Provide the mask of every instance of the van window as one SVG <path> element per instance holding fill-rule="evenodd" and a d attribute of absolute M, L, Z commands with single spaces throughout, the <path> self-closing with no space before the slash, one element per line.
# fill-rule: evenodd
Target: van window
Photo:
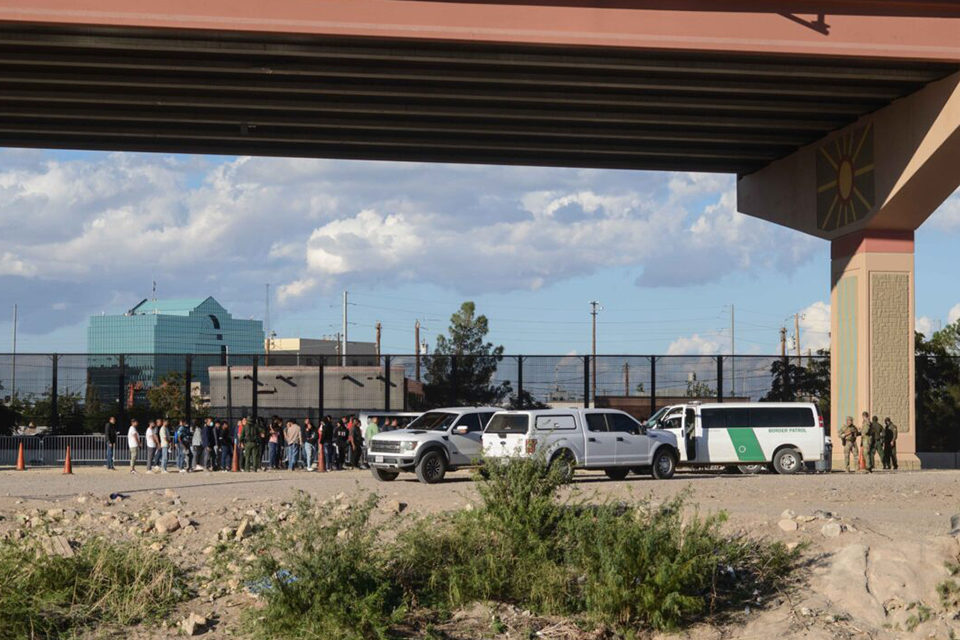
<path fill-rule="evenodd" d="M 538 416 L 536 419 L 536 429 L 542 431 L 575 430 L 577 426 L 572 415 L 549 415 L 547 416 Z"/>
<path fill-rule="evenodd" d="M 610 431 L 624 433 L 639 433 L 639 424 L 636 422 L 629 416 L 622 414 L 607 414 L 607 418 L 609 429 Z"/>
<path fill-rule="evenodd" d="M 799 427 L 816 427 L 812 409 L 807 408 L 793 407 L 785 407 L 783 408 L 757 408 L 751 409 L 752 426 L 756 428 Z"/>
<path fill-rule="evenodd" d="M 586 419 L 588 430 L 592 432 L 603 432 L 607 431 L 607 422 L 604 414 L 600 413 L 586 413 Z"/>
<path fill-rule="evenodd" d="M 489 421 L 494 414 L 494 412 L 483 412 L 479 414 L 481 425 L 485 426 Z"/>
<path fill-rule="evenodd" d="M 482 426 L 481 426 L 478 414 L 474 413 L 468 413 L 470 414 L 465 414 L 457 421 L 457 426 L 468 426 L 468 432 L 475 432 L 482 431 Z"/>
<path fill-rule="evenodd" d="M 703 429 L 748 427 L 753 428 L 800 427 L 817 427 L 812 409 L 799 407 L 759 407 L 761 408 L 702 409 L 701 414 Z"/>
<path fill-rule="evenodd" d="M 523 434 L 527 433 L 529 426 L 529 418 L 527 414 L 497 414 L 492 417 L 488 424 L 485 432 L 499 435 L 512 434 Z"/>

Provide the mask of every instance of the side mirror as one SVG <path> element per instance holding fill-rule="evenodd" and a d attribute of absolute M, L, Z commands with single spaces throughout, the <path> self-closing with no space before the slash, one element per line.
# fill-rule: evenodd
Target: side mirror
<path fill-rule="evenodd" d="M 467 426 L 465 425 L 461 425 L 454 428 L 453 432 L 458 435 L 466 435 L 469 431 Z"/>

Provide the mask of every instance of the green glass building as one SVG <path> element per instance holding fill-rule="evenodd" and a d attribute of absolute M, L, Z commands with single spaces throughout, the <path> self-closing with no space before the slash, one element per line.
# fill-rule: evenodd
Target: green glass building
<path fill-rule="evenodd" d="M 225 364 L 227 356 L 258 355 L 264 353 L 264 334 L 262 321 L 235 318 L 212 297 L 201 299 L 144 300 L 123 314 L 92 316 L 88 328 L 88 383 L 96 386 L 101 398 L 116 398 L 122 388 L 125 393 L 141 393 L 171 372 L 184 372 L 187 355 L 192 355 L 191 378 L 205 389 L 209 386 L 208 366 Z"/>

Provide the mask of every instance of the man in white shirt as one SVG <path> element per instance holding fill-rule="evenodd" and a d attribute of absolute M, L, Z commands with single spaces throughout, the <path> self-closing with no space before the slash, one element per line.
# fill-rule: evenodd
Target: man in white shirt
<path fill-rule="evenodd" d="M 137 455 L 140 443 L 140 437 L 137 428 L 139 422 L 135 419 L 131 421 L 131 422 L 127 435 L 128 441 L 128 445 L 130 452 L 130 474 L 136 474 L 135 468 Z"/>
<path fill-rule="evenodd" d="M 153 473 L 153 468 L 154 460 L 157 448 L 157 438 L 155 425 L 155 421 L 149 421 L 145 434 L 145 438 L 147 450 L 147 456 L 146 460 L 147 468 L 147 473 Z"/>

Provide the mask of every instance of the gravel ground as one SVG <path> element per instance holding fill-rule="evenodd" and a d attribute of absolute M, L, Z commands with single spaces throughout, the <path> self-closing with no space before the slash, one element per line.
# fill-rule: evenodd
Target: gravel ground
<path fill-rule="evenodd" d="M 802 474 L 797 476 L 717 474 L 681 472 L 670 482 L 637 476 L 616 483 L 597 473 L 579 472 L 573 489 L 596 501 L 647 499 L 660 502 L 686 490 L 690 495 L 689 504 L 703 512 L 726 511 L 730 518 L 727 527 L 753 535 L 808 545 L 805 556 L 809 561 L 805 587 L 771 607 L 745 616 L 735 625 L 720 629 L 705 627 L 688 632 L 686 637 L 759 638 L 763 637 L 850 638 L 949 637 L 960 631 L 953 612 L 936 610 L 936 584 L 948 576 L 943 563 L 956 558 L 960 550 L 950 532 L 950 516 L 960 512 L 960 471 L 883 471 L 871 473 Z M 405 502 L 409 513 L 425 513 L 463 508 L 478 497 L 469 472 L 451 473 L 445 483 L 428 487 L 407 474 L 390 483 L 377 482 L 366 470 L 320 473 L 273 471 L 254 473 L 129 474 L 126 470 L 108 471 L 102 468 L 76 467 L 72 476 L 56 470 L 0 471 L 0 535 L 24 524 L 16 515 L 66 509 L 71 523 L 84 522 L 125 535 L 151 511 L 178 511 L 196 523 L 164 539 L 169 548 L 198 557 L 224 526 L 235 526 L 245 514 L 290 500 L 299 489 L 323 500 L 372 490 L 381 496 L 383 505 Z M 242 591 L 203 604 L 203 611 L 215 611 L 220 623 L 203 637 L 231 637 L 231 612 L 245 606 Z M 935 615 L 908 635 L 902 626 L 918 601 L 934 607 Z M 170 631 L 137 630 L 131 637 L 146 638 L 169 637 Z M 839 525 L 840 535 L 827 537 L 824 525 Z M 108 495 L 117 492 L 129 497 L 111 502 Z M 188 603 L 180 613 L 189 612 L 196 603 Z"/>

